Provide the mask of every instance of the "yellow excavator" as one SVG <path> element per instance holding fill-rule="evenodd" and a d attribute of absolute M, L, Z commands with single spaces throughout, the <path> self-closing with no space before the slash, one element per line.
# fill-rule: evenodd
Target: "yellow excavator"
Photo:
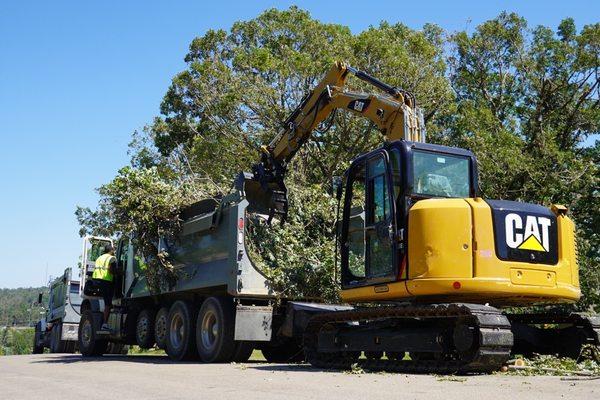
<path fill-rule="evenodd" d="M 496 370 L 511 354 L 554 353 L 576 357 L 585 343 L 599 345 L 600 317 L 552 310 L 517 314 L 500 311 L 502 307 L 575 303 L 580 297 L 575 228 L 564 206 L 554 204 L 549 208 L 533 204 L 502 200 L 485 200 L 479 197 L 477 162 L 475 155 L 468 150 L 426 143 L 424 118 L 414 95 L 342 63 L 336 63 L 314 90 L 308 94 L 285 122 L 275 138 L 261 149 L 261 160 L 252 171 L 241 175 L 250 210 L 284 220 L 288 212 L 287 191 L 284 180 L 290 161 L 319 125 L 326 124 L 336 110 L 345 110 L 368 119 L 378 127 L 384 138 L 383 147 L 357 157 L 346 172 L 338 194 L 343 210 L 338 240 L 341 259 L 341 296 L 352 308 L 319 313 L 311 318 L 304 333 L 303 345 L 309 362 L 318 367 L 346 368 L 355 363 L 367 368 L 405 371 L 460 372 Z M 378 89 L 378 93 L 364 93 L 345 90 L 345 83 L 351 75 Z"/>

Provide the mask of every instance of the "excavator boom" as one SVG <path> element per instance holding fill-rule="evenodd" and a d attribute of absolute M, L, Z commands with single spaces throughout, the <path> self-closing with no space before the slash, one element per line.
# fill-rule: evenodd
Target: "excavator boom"
<path fill-rule="evenodd" d="M 386 140 L 395 140 L 402 139 L 420 142 L 425 141 L 425 135 L 422 113 L 416 106 L 414 96 L 408 92 L 386 84 L 366 73 L 340 63 L 336 63 L 329 72 L 309 95 L 305 97 L 301 103 L 286 120 L 283 126 L 274 139 L 268 145 L 263 147 L 264 153 L 275 162 L 287 164 L 299 149 L 310 137 L 314 130 L 338 109 L 350 111 L 359 115 L 373 122 L 385 136 Z M 356 92 L 344 90 L 347 78 L 351 74 L 385 92 L 385 94 Z"/>
<path fill-rule="evenodd" d="M 418 142 L 425 142 L 425 125 L 422 111 L 416 107 L 416 101 L 411 93 L 387 84 L 359 70 L 338 62 L 331 69 L 314 89 L 302 101 L 286 120 L 274 139 L 267 145 L 261 147 L 261 162 L 254 166 L 252 173 L 241 173 L 236 182 L 236 186 L 245 192 L 254 210 L 272 216 L 276 214 L 286 217 L 287 211 L 287 191 L 284 181 L 287 167 L 302 145 L 308 141 L 315 130 L 338 110 L 349 111 L 371 121 L 381 132 L 387 141 L 403 139 Z M 369 93 L 344 90 L 349 75 L 353 75 L 384 93 Z"/>

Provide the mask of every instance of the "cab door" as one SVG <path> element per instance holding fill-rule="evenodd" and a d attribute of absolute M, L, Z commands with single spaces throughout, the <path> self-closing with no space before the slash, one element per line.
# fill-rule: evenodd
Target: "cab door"
<path fill-rule="evenodd" d="M 95 266 L 95 261 L 103 252 L 104 246 L 108 244 L 112 245 L 113 243 L 112 239 L 104 237 L 86 236 L 83 240 L 82 258 L 80 264 L 80 282 L 79 287 L 80 295 L 84 297 L 84 292 L 87 281 L 91 279 Z"/>
<path fill-rule="evenodd" d="M 118 242 L 116 255 L 117 261 L 117 270 L 114 275 L 114 296 L 117 298 L 122 298 L 125 293 L 125 278 L 127 269 L 130 267 L 129 265 L 131 258 L 131 254 L 132 250 L 130 244 L 130 238 L 125 234 Z"/>
<path fill-rule="evenodd" d="M 389 164 L 389 157 L 387 151 L 381 149 L 361 157 L 354 161 L 349 170 L 347 176 L 341 237 L 342 287 L 347 288 L 362 286 L 392 281 L 396 279 L 397 272 L 396 229 L 395 208 L 392 183 Z"/>

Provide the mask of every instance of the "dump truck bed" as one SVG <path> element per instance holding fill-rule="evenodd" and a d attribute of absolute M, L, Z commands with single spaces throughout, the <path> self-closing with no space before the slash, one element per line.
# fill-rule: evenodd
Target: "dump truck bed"
<path fill-rule="evenodd" d="M 160 294 L 188 291 L 199 292 L 212 292 L 217 288 L 235 297 L 272 297 L 276 294 L 269 288 L 268 279 L 256 268 L 247 251 L 245 231 L 248 201 L 236 195 L 230 195 L 220 200 L 208 199 L 194 204 L 184 211 L 182 215 L 184 219 L 180 236 L 175 239 L 163 238 L 159 244 L 160 249 L 167 252 L 178 278 L 172 286 L 162 285 Z M 126 268 L 125 287 L 125 296 L 133 298 L 149 296 L 150 292 L 138 258 L 129 257 L 132 268 Z"/>

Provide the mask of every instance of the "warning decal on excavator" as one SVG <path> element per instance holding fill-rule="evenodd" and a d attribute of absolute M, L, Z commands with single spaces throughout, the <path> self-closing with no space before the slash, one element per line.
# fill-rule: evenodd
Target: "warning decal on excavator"
<path fill-rule="evenodd" d="M 517 261 L 531 263 L 556 264 L 558 260 L 556 216 L 548 209 L 539 205 L 497 200 L 487 201 L 492 210 L 496 253 L 500 259 L 508 261 Z"/>

